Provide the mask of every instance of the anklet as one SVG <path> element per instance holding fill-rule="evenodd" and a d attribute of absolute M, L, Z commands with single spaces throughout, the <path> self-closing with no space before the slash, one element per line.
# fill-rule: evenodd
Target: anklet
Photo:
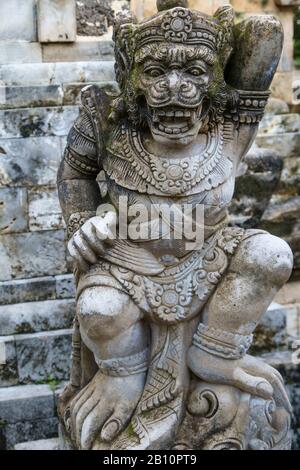
<path fill-rule="evenodd" d="M 136 354 L 129 356 L 104 360 L 102 360 L 95 358 L 97 364 L 99 368 L 105 375 L 116 376 L 127 376 L 137 374 L 144 372 L 148 369 L 149 355 L 149 348 L 146 349 Z"/>

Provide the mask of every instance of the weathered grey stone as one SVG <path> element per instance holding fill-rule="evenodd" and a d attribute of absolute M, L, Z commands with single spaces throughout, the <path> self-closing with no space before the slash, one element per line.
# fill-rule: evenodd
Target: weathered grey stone
<path fill-rule="evenodd" d="M 54 401 L 54 393 L 46 383 L 41 385 L 20 385 L 0 389 L 0 415 L 2 420 L 9 424 L 24 421 L 28 421 L 53 417 L 55 416 Z"/>
<path fill-rule="evenodd" d="M 53 417 L 49 418 L 43 419 L 38 419 L 30 421 L 22 421 L 6 425 L 4 429 L 5 441 L 6 442 L 5 447 L 8 450 L 13 450 L 15 445 L 20 442 L 29 441 L 52 438 L 56 437 L 58 432 L 58 421 L 57 417 Z"/>
<path fill-rule="evenodd" d="M 113 60 L 113 41 L 89 40 L 81 39 L 72 44 L 46 44 L 42 46 L 43 62 L 74 62 L 100 60 Z"/>
<path fill-rule="evenodd" d="M 299 304 L 300 302 L 300 281 L 295 281 L 297 282 L 289 282 L 283 286 L 283 287 L 278 293 L 275 298 L 275 302 L 282 304 Z"/>
<path fill-rule="evenodd" d="M 23 186 L 46 185 L 54 185 L 56 181 L 56 172 L 61 158 L 62 152 L 61 138 L 57 137 L 36 137 L 38 138 L 16 139 L 0 139 L 0 152 L 1 156 L 0 163 L 0 186 Z"/>
<path fill-rule="evenodd" d="M 26 189 L 22 188 L 0 188 L 0 234 L 10 233 L 17 232 L 21 232 L 27 230 L 28 223 L 27 222 L 27 193 Z"/>
<path fill-rule="evenodd" d="M 29 228 L 31 231 L 44 230 L 57 230 L 65 227 L 58 199 L 57 190 L 44 188 L 39 187 L 39 188 L 30 190 L 28 195 L 29 213 Z"/>
<path fill-rule="evenodd" d="M 114 61 L 92 61 L 90 62 L 80 62 L 70 63 L 66 62 L 56 63 L 54 80 L 58 83 L 83 82 L 97 82 L 101 81 L 105 82 L 110 81 L 114 81 L 115 77 L 114 68 Z"/>
<path fill-rule="evenodd" d="M 282 173 L 279 190 L 282 195 L 291 196 L 295 196 L 299 194 L 300 182 L 300 165 L 299 156 L 289 157 L 285 158 L 284 163 L 284 167 Z"/>
<path fill-rule="evenodd" d="M 293 435 L 293 442 L 292 449 L 295 450 L 300 450 L 300 389 L 299 382 L 295 384 L 290 384 L 288 388 L 289 390 L 289 394 L 291 401 L 293 409 L 292 425 Z"/>
<path fill-rule="evenodd" d="M 262 217 L 262 222 L 272 222 L 281 223 L 293 221 L 297 221 L 300 216 L 300 196 L 290 197 L 277 195 L 272 198 L 271 202 Z"/>
<path fill-rule="evenodd" d="M 35 0 L 10 0 L 9 3 L 2 1 L 0 3 L 0 16 L 1 20 L 0 41 L 7 40 L 13 40 L 36 41 L 36 27 L 35 4 Z"/>
<path fill-rule="evenodd" d="M 15 345 L 15 341 L 13 336 L 0 336 L 0 387 L 5 387 L 17 384 L 18 383 L 17 362 L 16 350 Z M 5 334 L 5 332 L 2 332 L 0 327 L 1 334 Z M 0 413 L 0 423 L 1 421 L 1 411 Z"/>
<path fill-rule="evenodd" d="M 4 305 L 17 303 L 55 299 L 56 297 L 56 281 L 54 277 L 49 276 L 30 279 L 24 279 L 0 282 L 0 305 Z"/>
<path fill-rule="evenodd" d="M 75 0 L 39 0 L 37 7 L 38 27 L 38 37 L 40 42 L 71 42 L 76 40 L 76 15 Z"/>
<path fill-rule="evenodd" d="M 260 125 L 259 132 L 261 134 L 278 134 L 300 132 L 300 114 L 292 114 L 274 115 L 266 114 Z"/>
<path fill-rule="evenodd" d="M 48 439 L 43 439 L 34 441 L 30 441 L 22 443 L 17 444 L 14 446 L 14 450 L 23 450 L 21 451 L 27 450 L 31 451 L 40 450 L 59 450 L 59 443 L 58 438 L 52 438 Z"/>
<path fill-rule="evenodd" d="M 81 91 L 83 87 L 83 83 L 69 83 L 63 85 L 64 97 L 64 105 L 79 105 L 81 102 Z M 109 93 L 113 94 L 118 92 L 118 87 L 116 82 L 112 81 L 113 82 L 98 82 L 97 85 L 102 89 Z"/>
<path fill-rule="evenodd" d="M 0 46 L 0 64 L 19 63 L 37 63 L 42 61 L 42 49 L 39 43 L 15 41 L 7 41 Z"/>
<path fill-rule="evenodd" d="M 2 85 L 7 86 L 24 86 L 25 82 L 27 86 L 32 85 L 49 85 L 52 76 L 54 76 L 55 64 L 37 63 L 35 64 L 7 64 L 2 66 L 0 72 L 0 78 Z"/>
<path fill-rule="evenodd" d="M 96 0 L 86 0 L 83 2 L 78 0 L 76 1 L 77 7 L 77 33 L 81 36 L 100 36 L 106 33 L 109 25 L 113 23 L 114 15 L 117 11 L 116 5 L 120 5 L 129 7 L 127 0 L 120 1 L 102 0 L 101 3 Z"/>
<path fill-rule="evenodd" d="M 64 233 L 61 229 L 58 231 L 49 231 L 19 234 L 3 235 L 0 236 L 0 258 L 2 268 L 0 274 L 0 281 L 6 281 L 15 278 L 34 277 L 59 274 L 67 271 L 66 267 Z"/>
<path fill-rule="evenodd" d="M 300 373 L 299 364 L 293 363 L 292 358 L 293 351 L 290 348 L 289 350 L 266 353 L 261 356 L 268 364 L 280 371 L 287 383 L 300 383 Z"/>
<path fill-rule="evenodd" d="M 58 299 L 70 298 L 74 298 L 75 296 L 75 283 L 73 274 L 68 274 L 66 275 L 62 275 L 56 276 L 56 295 Z"/>
<path fill-rule="evenodd" d="M 254 334 L 254 342 L 251 350 L 255 355 L 280 349 L 286 348 L 288 345 L 287 329 L 286 331 L 288 310 L 284 307 L 274 302 L 269 307 L 263 316 L 262 316 Z"/>
<path fill-rule="evenodd" d="M 236 182 L 234 197 L 230 207 L 230 217 L 231 223 L 241 226 L 245 228 L 256 227 L 260 221 L 263 214 L 268 205 L 274 191 L 279 183 L 283 164 L 282 159 L 277 153 L 270 149 L 260 149 L 254 145 L 243 160 L 239 168 L 239 173 Z"/>
<path fill-rule="evenodd" d="M 25 82 L 28 85 L 58 85 L 62 83 L 79 82 L 83 83 L 88 82 L 111 81 L 115 80 L 114 67 L 114 61 L 91 61 L 89 62 L 65 62 L 51 63 L 29 64 L 11 64 L 3 65 L 0 70 L 0 79 L 4 85 L 17 86 L 23 86 Z"/>
<path fill-rule="evenodd" d="M 267 104 L 266 109 L 266 114 L 282 114 L 289 113 L 289 107 L 287 103 L 283 100 L 277 98 L 271 97 L 270 97 Z"/>
<path fill-rule="evenodd" d="M 70 127 L 78 115 L 79 111 L 78 106 L 65 106 L 61 107 L 54 107 L 46 108 L 40 107 L 36 108 L 20 109 L 15 110 L 13 109 L 0 111 L 0 138 L 10 138 L 50 136 L 63 136 L 68 134 Z"/>
<path fill-rule="evenodd" d="M 66 329 L 53 331 L 15 336 L 18 361 L 18 370 L 19 380 L 21 383 L 54 380 L 67 380 L 69 372 L 71 349 L 71 330 Z"/>
<path fill-rule="evenodd" d="M 10 86 L 4 87 L 4 91 L 0 95 L 2 98 L 0 102 L 0 109 L 26 108 L 27 107 L 52 106 L 58 106 L 62 104 L 63 100 L 63 92 L 61 86 L 57 85 L 51 85 L 43 86 L 37 85 L 39 86 Z"/>
<path fill-rule="evenodd" d="M 300 133 L 285 133 L 278 135 L 263 135 L 261 134 L 256 137 L 256 142 L 259 147 L 272 149 L 276 152 L 281 156 L 285 158 L 290 157 L 297 157 L 299 152 L 300 140 Z"/>
<path fill-rule="evenodd" d="M 30 333 L 53 330 L 63 329 L 71 327 L 75 312 L 75 302 L 71 299 L 64 299 L 62 300 L 50 300 L 31 302 L 0 306 L 0 330 L 3 335 L 8 335 L 24 333 Z"/>

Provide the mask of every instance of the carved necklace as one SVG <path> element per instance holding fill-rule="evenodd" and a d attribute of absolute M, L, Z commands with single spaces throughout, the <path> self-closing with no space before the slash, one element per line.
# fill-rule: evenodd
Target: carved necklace
<path fill-rule="evenodd" d="M 133 181 L 138 187 L 138 189 L 143 190 L 148 193 L 153 193 L 151 186 L 163 194 L 168 195 L 178 195 L 183 194 L 190 190 L 200 183 L 205 181 L 204 190 L 208 190 L 219 185 L 225 179 L 222 170 L 223 165 L 221 163 L 221 168 L 222 178 L 217 170 L 223 156 L 223 123 L 218 123 L 212 130 L 208 132 L 206 146 L 200 155 L 181 159 L 176 159 L 160 157 L 153 154 L 148 151 L 143 144 L 140 133 L 135 129 L 129 128 L 124 125 L 117 129 L 114 135 L 114 141 L 108 150 L 110 154 L 106 160 L 104 166 L 105 171 L 118 183 L 130 189 L 137 189 L 132 187 Z M 218 178 L 216 178 L 212 175 L 213 171 L 217 174 Z M 115 158 L 120 161 L 114 161 Z"/>

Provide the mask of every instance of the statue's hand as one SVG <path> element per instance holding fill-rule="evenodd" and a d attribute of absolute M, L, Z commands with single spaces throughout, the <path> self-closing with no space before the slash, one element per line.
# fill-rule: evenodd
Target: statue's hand
<path fill-rule="evenodd" d="M 68 244 L 68 250 L 70 255 L 77 264 L 81 272 L 82 271 L 88 271 L 90 264 L 95 264 L 104 252 L 107 246 L 112 244 L 114 238 L 111 229 L 115 225 L 116 219 L 116 214 L 112 211 L 107 213 L 103 216 L 97 216 L 93 217 L 83 224 L 81 228 L 75 232 Z"/>
<path fill-rule="evenodd" d="M 234 386 L 243 391 L 269 400 L 273 397 L 278 407 L 283 407 L 291 414 L 292 408 L 284 386 L 283 379 L 278 371 L 260 359 L 246 354 L 243 358 L 235 360 L 218 357 L 196 347 L 191 345 L 188 355 L 188 364 L 193 373 L 199 378 L 210 383 L 222 384 Z"/>

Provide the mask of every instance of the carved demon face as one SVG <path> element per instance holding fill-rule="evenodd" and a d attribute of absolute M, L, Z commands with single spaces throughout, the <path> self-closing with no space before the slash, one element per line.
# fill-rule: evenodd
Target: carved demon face
<path fill-rule="evenodd" d="M 216 80 L 216 72 L 217 58 L 207 47 L 168 43 L 146 45 L 136 53 L 134 66 L 131 79 L 140 101 L 144 100 L 144 112 L 153 137 L 158 142 L 169 145 L 179 144 L 186 145 L 192 142 L 197 136 L 209 110 L 211 101 L 210 94 L 212 86 Z"/>

